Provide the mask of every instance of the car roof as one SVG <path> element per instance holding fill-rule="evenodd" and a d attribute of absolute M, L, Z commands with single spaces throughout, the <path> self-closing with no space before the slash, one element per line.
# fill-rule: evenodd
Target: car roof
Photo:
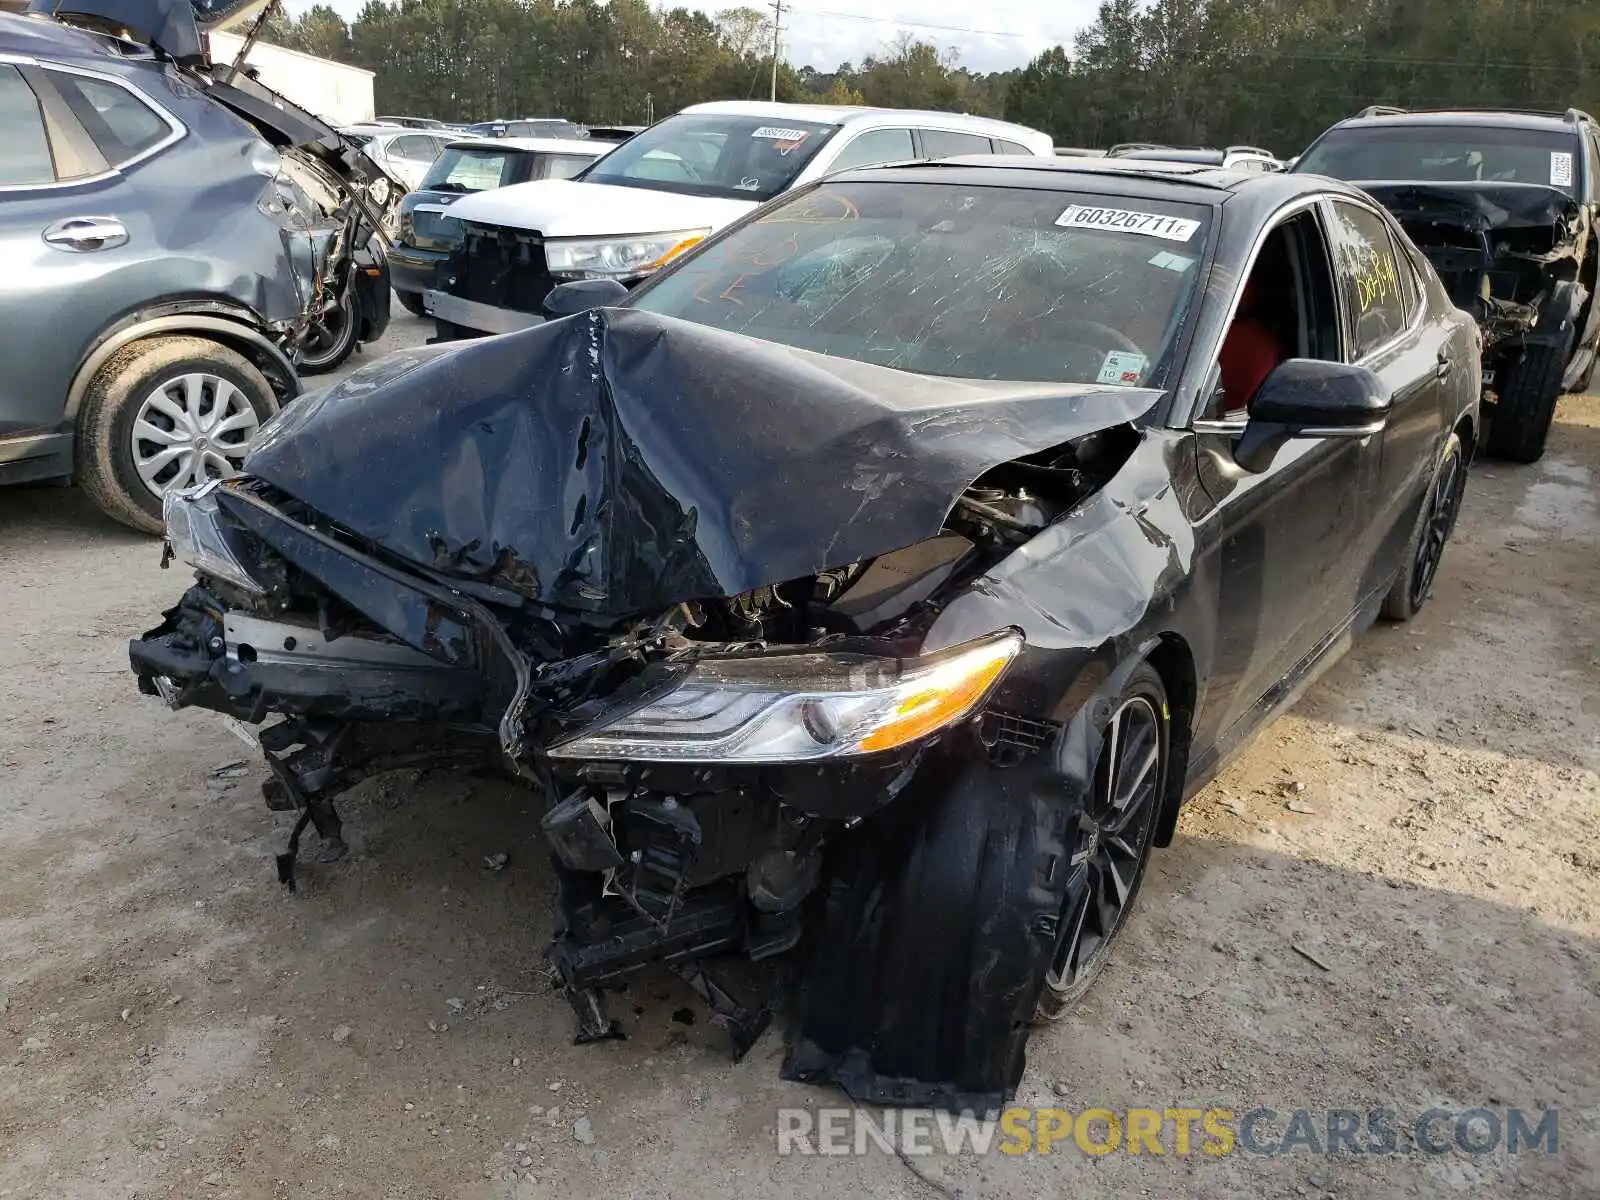
<path fill-rule="evenodd" d="M 1184 163 L 1219 165 L 1223 164 L 1227 156 L 1226 152 L 1220 149 L 1198 148 L 1144 148 L 1125 151 L 1114 157 L 1120 160 L 1149 161 L 1166 161 Z"/>
<path fill-rule="evenodd" d="M 830 181 L 932 183 L 1087 192 L 1131 199 L 1164 199 L 1216 207 L 1236 201 L 1263 216 L 1300 196 L 1330 193 L 1362 198 L 1363 193 L 1348 183 L 1320 176 L 1250 172 L 1209 165 L 1162 161 L 1080 157 L 976 156 L 848 170 L 829 177 Z"/>
<path fill-rule="evenodd" d="M 0 52 L 30 56 L 58 62 L 90 61 L 104 69 L 107 62 L 147 61 L 155 59 L 153 51 L 146 45 L 68 25 L 43 14 L 20 14 L 0 11 Z"/>
<path fill-rule="evenodd" d="M 821 105 L 752 101 L 715 101 L 685 107 L 681 112 L 687 114 L 799 120 L 815 124 L 841 126 L 888 119 L 901 123 L 946 125 L 955 130 L 966 128 L 987 131 L 1015 130 L 1039 137 L 1045 136 L 1025 126 L 993 118 L 942 111 L 862 106 Z"/>
<path fill-rule="evenodd" d="M 1476 110 L 1463 108 L 1438 110 L 1385 111 L 1368 115 L 1358 115 L 1337 123 L 1334 128 L 1365 128 L 1449 126 L 1465 127 L 1526 129 L 1553 132 L 1575 132 L 1578 125 L 1571 115 L 1548 112 L 1505 110 Z"/>
<path fill-rule="evenodd" d="M 614 147 L 613 143 L 574 139 L 506 137 L 499 138 L 481 137 L 456 137 L 448 140 L 446 148 L 501 149 L 509 148 L 532 153 L 569 153 L 584 154 L 597 157 Z"/>

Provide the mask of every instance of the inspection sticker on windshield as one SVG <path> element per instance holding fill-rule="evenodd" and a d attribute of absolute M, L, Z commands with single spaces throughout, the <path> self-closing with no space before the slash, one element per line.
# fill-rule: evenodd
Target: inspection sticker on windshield
<path fill-rule="evenodd" d="M 1550 152 L 1550 182 L 1551 186 L 1568 187 L 1572 186 L 1574 178 L 1573 172 L 1574 160 L 1573 154 L 1569 152 Z"/>
<path fill-rule="evenodd" d="M 1074 205 L 1066 209 L 1054 223 L 1065 228 L 1090 228 L 1132 233 L 1162 238 L 1173 242 L 1188 242 L 1200 228 L 1199 220 L 1135 211 Z"/>
<path fill-rule="evenodd" d="M 1110 351 L 1106 356 L 1095 381 L 1101 384 L 1132 386 L 1138 386 L 1148 365 L 1148 359 L 1141 353 L 1125 351 Z"/>

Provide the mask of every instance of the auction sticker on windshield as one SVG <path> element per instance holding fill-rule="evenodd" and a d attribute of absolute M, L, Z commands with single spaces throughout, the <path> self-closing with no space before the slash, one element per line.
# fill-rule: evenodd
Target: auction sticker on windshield
<path fill-rule="evenodd" d="M 782 142 L 799 142 L 807 139 L 808 131 L 800 129 L 782 127 L 764 126 L 756 129 L 750 136 L 756 139 L 767 139 Z"/>
<path fill-rule="evenodd" d="M 1551 186 L 1568 187 L 1573 185 L 1574 171 L 1574 155 L 1569 152 L 1550 152 L 1550 182 Z"/>
<path fill-rule="evenodd" d="M 1107 208 L 1073 205 L 1065 210 L 1054 224 L 1066 228 L 1103 229 L 1157 237 L 1176 242 L 1188 242 L 1201 227 L 1198 220 L 1153 213 Z"/>

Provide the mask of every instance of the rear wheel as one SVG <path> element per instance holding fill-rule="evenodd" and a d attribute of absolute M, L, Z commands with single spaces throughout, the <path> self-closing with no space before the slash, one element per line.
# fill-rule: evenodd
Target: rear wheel
<path fill-rule="evenodd" d="M 1411 538 L 1406 564 L 1384 601 L 1383 615 L 1390 620 L 1406 621 L 1417 613 L 1429 597 L 1444 550 L 1456 522 L 1466 482 L 1467 466 L 1459 436 L 1452 431 L 1447 441 Z"/>
<path fill-rule="evenodd" d="M 353 272 L 341 295 L 316 314 L 301 346 L 298 368 L 301 374 L 314 375 L 334 370 L 346 361 L 357 345 L 361 323 L 361 307 Z"/>
<path fill-rule="evenodd" d="M 1498 458 L 1521 463 L 1534 463 L 1542 457 L 1558 400 L 1562 391 L 1561 384 L 1572 349 L 1574 335 L 1570 333 L 1559 345 L 1529 347 L 1522 359 L 1505 370 L 1485 444 L 1487 452 Z"/>
<path fill-rule="evenodd" d="M 395 294 L 404 308 L 409 312 L 418 317 L 426 317 L 428 313 L 423 304 L 422 294 L 418 292 L 400 290 L 396 289 Z"/>
<path fill-rule="evenodd" d="M 116 352 L 98 372 L 89 387 L 77 424 L 77 469 L 81 485 L 97 505 L 116 520 L 148 533 L 162 532 L 162 500 L 165 490 L 193 485 L 238 471 L 261 424 L 277 410 L 277 398 L 266 378 L 247 358 L 223 345 L 198 337 L 163 337 L 138 341 Z"/>

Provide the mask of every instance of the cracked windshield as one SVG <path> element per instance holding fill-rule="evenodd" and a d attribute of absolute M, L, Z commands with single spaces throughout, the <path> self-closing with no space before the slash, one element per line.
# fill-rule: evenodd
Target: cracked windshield
<path fill-rule="evenodd" d="M 1076 195 L 1062 191 L 844 182 L 810 191 L 706 249 L 688 265 L 637 293 L 636 307 L 799 348 L 919 373 L 961 378 L 1159 387 L 1196 291 L 1198 268 L 1208 234 L 1206 209 L 1172 202 Z"/>

